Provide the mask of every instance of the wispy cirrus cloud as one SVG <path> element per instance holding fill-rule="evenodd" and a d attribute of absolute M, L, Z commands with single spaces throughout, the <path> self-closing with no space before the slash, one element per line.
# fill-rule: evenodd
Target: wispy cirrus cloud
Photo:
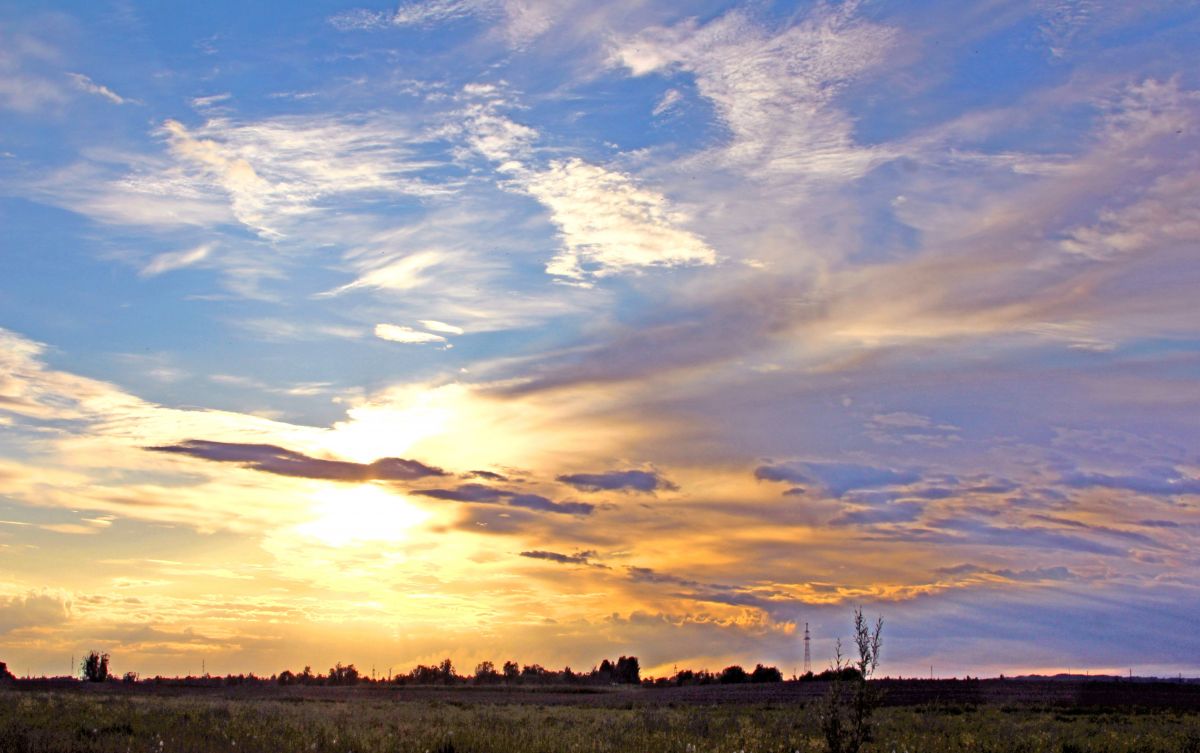
<path fill-rule="evenodd" d="M 317 202 L 333 197 L 402 194 L 424 196 L 444 192 L 446 188 L 430 185 L 413 175 L 429 163 L 416 157 L 411 146 L 415 138 L 402 123 L 375 118 L 344 119 L 336 118 L 283 117 L 259 122 L 239 122 L 217 117 L 194 129 L 174 120 L 167 120 L 161 129 L 172 151 L 192 177 L 228 196 L 231 210 L 239 221 L 266 237 L 282 237 L 291 221 L 314 210 Z"/>
<path fill-rule="evenodd" d="M 101 97 L 115 104 L 120 105 L 132 103 L 135 101 L 118 94 L 106 86 L 96 83 L 89 77 L 80 73 L 67 73 L 68 76 L 79 90 Z"/>
<path fill-rule="evenodd" d="M 365 9 L 352 9 L 330 17 L 329 22 L 339 31 L 359 31 L 389 28 L 426 28 L 468 19 L 488 20 L 500 19 L 504 36 L 511 46 L 521 47 L 534 40 L 549 29 L 568 3 L 539 0 L 432 0 L 428 2 L 402 2 L 395 11 L 377 11 Z"/>
<path fill-rule="evenodd" d="M 883 64 L 895 38 L 895 31 L 856 16 L 857 3 L 817 6 L 802 22 L 773 33 L 752 21 L 745 13 L 737 9 L 703 25 L 691 20 L 673 26 L 650 28 L 615 44 L 610 61 L 637 76 L 680 72 L 694 76 L 699 94 L 712 102 L 731 135 L 729 143 L 707 156 L 758 178 L 784 177 L 802 181 L 842 181 L 858 177 L 889 156 L 886 150 L 859 146 L 853 138 L 853 119 L 835 104 L 838 93 L 854 79 Z"/>
<path fill-rule="evenodd" d="M 0 107 L 21 113 L 32 113 L 45 108 L 65 103 L 69 99 L 68 94 L 48 67 L 60 60 L 61 54 L 56 47 L 33 35 L 0 28 Z"/>
<path fill-rule="evenodd" d="M 140 270 L 140 274 L 145 277 L 151 277 L 195 265 L 208 258 L 215 246 L 213 243 L 205 243 L 190 249 L 159 254 L 150 259 Z"/>

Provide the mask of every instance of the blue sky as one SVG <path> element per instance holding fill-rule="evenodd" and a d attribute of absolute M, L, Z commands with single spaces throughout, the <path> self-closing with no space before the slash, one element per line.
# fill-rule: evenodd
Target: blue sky
<path fill-rule="evenodd" d="M 308 664 L 504 660 L 579 665 L 634 652 L 647 668 L 797 661 L 805 621 L 823 658 L 858 604 L 889 622 L 885 671 L 967 673 L 1078 668 L 1200 672 L 1186 626 L 1195 621 L 1200 359 L 1197 325 L 1200 82 L 1195 75 L 1196 2 L 1045 2 L 582 3 L 571 0 L 434 0 L 414 3 L 0 4 L 0 653 L 12 664 L 52 673 L 73 653 L 100 646 L 138 672 L 271 671 Z"/>

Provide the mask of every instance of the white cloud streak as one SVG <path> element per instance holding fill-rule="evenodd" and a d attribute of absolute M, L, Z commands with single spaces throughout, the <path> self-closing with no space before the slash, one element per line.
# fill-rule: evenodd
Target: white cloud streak
<path fill-rule="evenodd" d="M 104 85 L 98 84 L 84 74 L 76 73 L 67 73 L 68 77 L 74 82 L 76 88 L 87 93 L 102 97 L 117 105 L 121 105 L 133 102 L 134 101 L 121 96 Z"/>
<path fill-rule="evenodd" d="M 194 265 L 208 258 L 216 244 L 208 243 L 185 250 L 160 254 L 152 258 L 140 271 L 141 276 L 150 277 Z"/>
<path fill-rule="evenodd" d="M 440 335 L 419 331 L 407 326 L 384 323 L 375 325 L 374 334 L 380 339 L 403 344 L 412 344 L 447 343 L 446 338 Z"/>

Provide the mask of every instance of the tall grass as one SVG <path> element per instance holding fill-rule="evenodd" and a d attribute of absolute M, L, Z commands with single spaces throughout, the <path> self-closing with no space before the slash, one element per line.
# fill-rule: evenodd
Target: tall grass
<path fill-rule="evenodd" d="M 603 753 L 622 751 L 645 753 L 813 753 L 826 749 L 815 708 L 790 705 L 750 706 L 660 706 L 631 704 L 630 708 L 441 702 L 398 702 L 357 697 L 343 700 L 230 699 L 89 694 L 0 693 L 0 751 L 7 753 L 111 753 L 207 753 L 226 750 L 242 753 L 398 753 Z M 1070 714 L 1059 711 L 986 707 L 977 709 L 893 708 L 879 711 L 875 740 L 862 750 L 913 753 L 976 751 L 1035 753 L 1200 753 L 1200 714 L 1171 712 Z"/>

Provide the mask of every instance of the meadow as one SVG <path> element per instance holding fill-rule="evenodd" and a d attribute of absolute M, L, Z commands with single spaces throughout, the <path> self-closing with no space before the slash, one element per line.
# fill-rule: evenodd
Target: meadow
<path fill-rule="evenodd" d="M 404 695 L 356 692 L 352 689 L 331 689 L 318 693 L 263 693 L 125 692 L 120 687 L 73 690 L 0 690 L 0 750 L 6 753 L 135 752 L 344 753 L 600 753 L 632 751 L 662 753 L 790 753 L 826 750 L 819 723 L 819 704 L 803 698 L 772 700 L 714 692 L 699 696 L 633 689 L 591 694 L 496 693 L 485 695 L 449 691 Z M 979 751 L 1035 753 L 1200 753 L 1200 711 L 1190 703 L 1157 706 L 1042 703 L 1032 696 L 1019 703 L 964 704 L 934 700 L 879 709 L 875 738 L 863 750 L 908 753 Z"/>

